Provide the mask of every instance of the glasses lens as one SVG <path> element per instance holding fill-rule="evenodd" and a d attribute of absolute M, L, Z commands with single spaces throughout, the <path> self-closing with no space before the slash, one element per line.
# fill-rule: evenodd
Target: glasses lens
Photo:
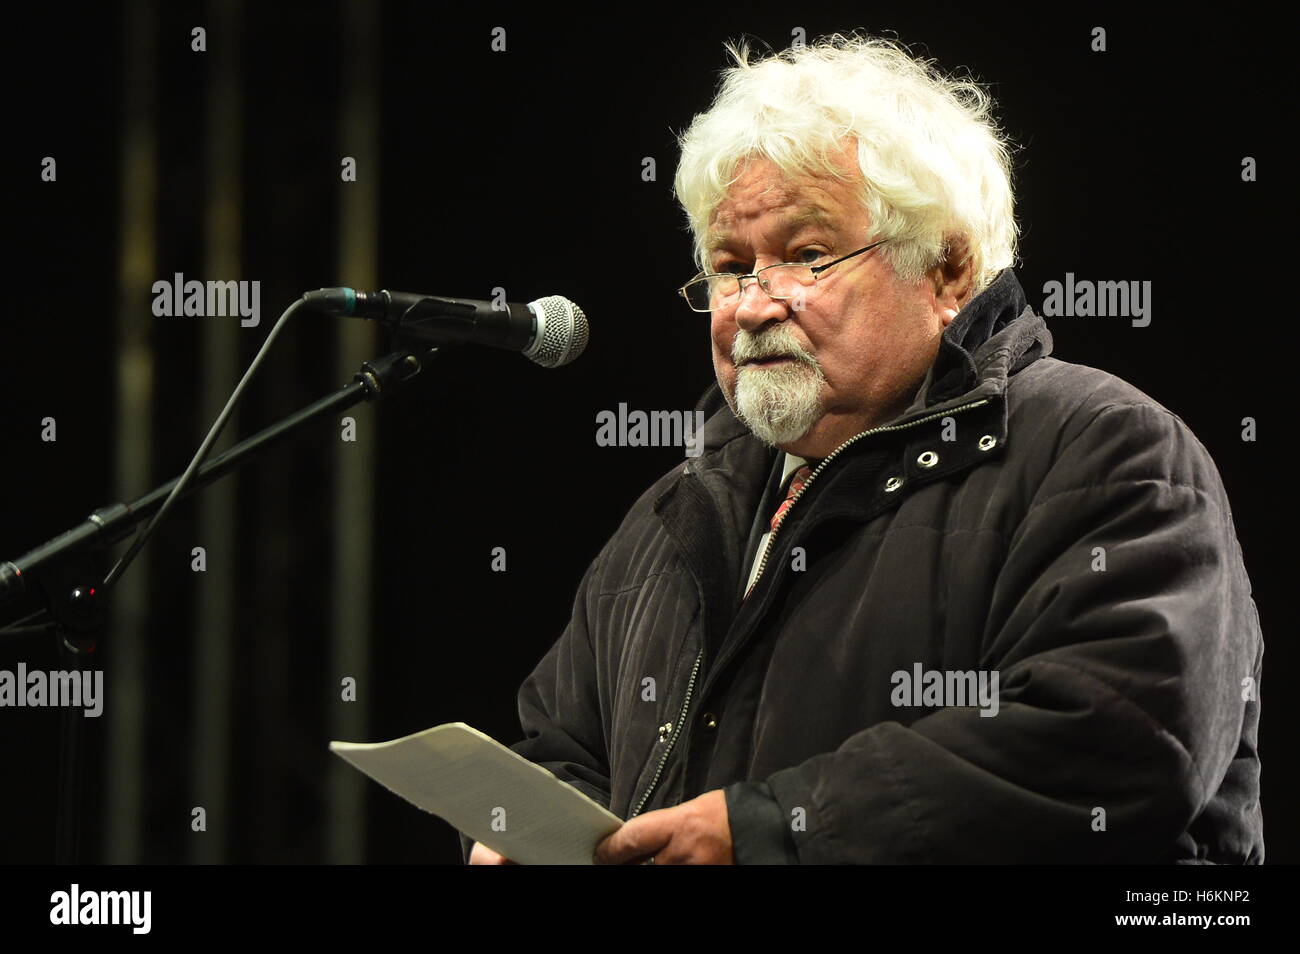
<path fill-rule="evenodd" d="M 725 275 L 714 275 L 695 280 L 685 287 L 688 302 L 694 310 L 703 312 L 712 310 L 736 295 L 739 288 L 735 276 Z"/>
<path fill-rule="evenodd" d="M 814 274 L 809 266 L 801 264 L 781 264 L 765 268 L 759 276 L 763 288 L 771 297 L 784 299 L 796 297 L 804 288 L 814 283 Z"/>
<path fill-rule="evenodd" d="M 699 278 L 685 285 L 686 299 L 695 311 L 710 311 L 732 303 L 740 294 L 740 285 L 736 275 L 718 274 Z M 758 274 L 763 291 L 774 298 L 783 299 L 795 298 L 815 282 L 815 276 L 810 266 L 797 263 L 787 263 L 767 267 Z"/>

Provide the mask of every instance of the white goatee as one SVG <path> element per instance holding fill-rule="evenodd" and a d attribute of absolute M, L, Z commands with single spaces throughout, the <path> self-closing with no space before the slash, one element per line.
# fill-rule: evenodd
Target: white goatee
<path fill-rule="evenodd" d="M 793 442 L 803 436 L 824 414 L 819 395 L 826 380 L 815 358 L 804 350 L 787 326 L 781 324 L 759 337 L 742 330 L 737 333 L 732 350 L 733 364 L 738 367 L 735 395 L 727 397 L 733 412 L 757 437 L 772 446 Z M 777 355 L 792 357 L 793 361 L 768 368 L 752 365 L 741 366 L 743 361 Z"/>

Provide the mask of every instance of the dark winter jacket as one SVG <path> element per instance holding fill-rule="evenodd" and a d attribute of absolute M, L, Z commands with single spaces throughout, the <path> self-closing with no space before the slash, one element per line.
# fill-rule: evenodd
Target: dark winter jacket
<path fill-rule="evenodd" d="M 626 818 L 724 788 L 737 862 L 1187 862 L 1260 863 L 1264 857 L 1257 748 L 1262 636 L 1224 488 L 1207 450 L 1176 415 L 1110 373 L 1049 358 L 1052 339 L 1009 268 L 964 308 L 945 331 L 938 355 L 912 407 L 896 420 L 851 439 L 824 460 L 784 518 L 752 594 L 741 597 L 760 531 L 778 501 L 781 455 L 752 436 L 711 388 L 704 454 L 674 468 L 642 495 L 582 579 L 569 625 L 519 691 L 524 741 L 512 747 Z M 907 681 L 934 672 L 950 687 L 979 674 L 999 676 L 996 715 L 972 699 L 913 695 Z"/>

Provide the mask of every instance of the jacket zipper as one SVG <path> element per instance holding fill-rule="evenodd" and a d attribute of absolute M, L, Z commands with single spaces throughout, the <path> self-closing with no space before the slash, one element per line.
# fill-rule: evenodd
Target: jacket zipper
<path fill-rule="evenodd" d="M 676 739 L 681 732 L 690 703 L 694 685 L 703 659 L 702 648 L 695 660 L 688 683 L 684 700 L 677 723 L 673 726 L 673 732 L 667 742 L 667 746 L 656 770 L 655 774 L 629 818 L 635 817 L 641 811 L 657 783 L 663 771 Z"/>
<path fill-rule="evenodd" d="M 776 537 L 793 507 L 827 465 L 848 447 L 864 437 L 879 433 L 903 430 L 917 425 L 965 411 L 988 403 L 988 398 L 977 401 L 899 425 L 887 425 L 867 430 L 850 438 L 837 447 L 819 464 L 792 499 L 790 504 L 769 537 L 761 559 L 758 572 L 748 592 L 752 592 L 763 575 Z M 703 658 L 704 652 L 702 647 L 694 663 L 678 718 L 655 773 L 632 813 L 628 816 L 629 820 L 639 814 L 653 792 L 662 774 L 676 741 L 683 729 L 691 702 L 693 690 Z"/>

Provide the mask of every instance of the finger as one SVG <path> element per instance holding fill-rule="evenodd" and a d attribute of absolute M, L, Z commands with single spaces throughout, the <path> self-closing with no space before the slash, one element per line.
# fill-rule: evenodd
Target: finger
<path fill-rule="evenodd" d="M 617 865 L 645 860 L 667 845 L 672 835 L 671 821 L 656 812 L 651 812 L 625 825 L 602 841 L 597 847 L 593 860 L 595 864 Z"/>
<path fill-rule="evenodd" d="M 471 851 L 469 862 L 472 865 L 494 865 L 515 864 L 515 863 L 492 849 L 480 843 L 476 843 Z"/>

